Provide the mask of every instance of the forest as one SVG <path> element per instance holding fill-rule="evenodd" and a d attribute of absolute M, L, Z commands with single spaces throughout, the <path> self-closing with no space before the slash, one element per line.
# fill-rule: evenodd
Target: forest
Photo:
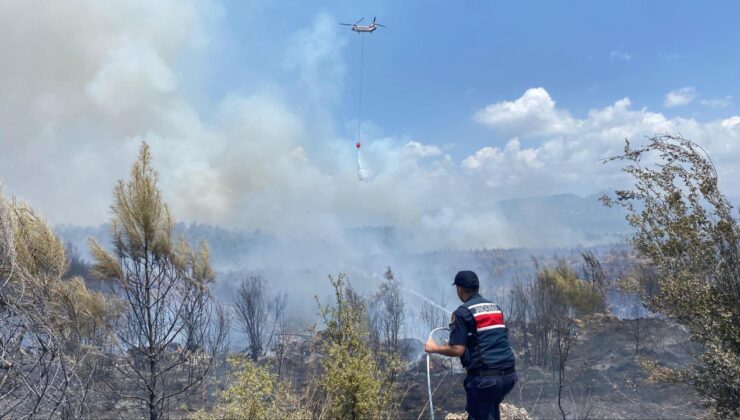
<path fill-rule="evenodd" d="M 163 198 L 149 147 L 144 142 L 127 178 L 112 186 L 111 218 L 105 240 L 92 237 L 83 251 L 69 245 L 29 203 L 0 195 L 0 417 L 21 418 L 355 418 L 421 418 L 429 416 L 421 345 L 428 331 L 451 322 L 440 306 L 455 308 L 443 282 L 422 292 L 423 301 L 408 293 L 409 284 L 390 261 L 375 261 L 384 274 L 371 284 L 353 283 L 353 274 L 341 270 L 304 274 L 323 285 L 329 294 L 297 295 L 298 284 L 276 283 L 262 270 L 215 270 L 212 259 L 230 260 L 179 223 Z M 623 153 L 607 160 L 632 177 L 634 187 L 601 197 L 604 206 L 622 208 L 630 227 L 629 242 L 608 247 L 582 247 L 555 255 L 517 250 L 475 250 L 464 253 L 490 282 L 481 291 L 503 307 L 510 341 L 515 352 L 520 381 L 507 400 L 510 418 L 542 417 L 577 418 L 639 417 L 689 418 L 709 416 L 728 418 L 740 416 L 740 230 L 736 211 L 720 190 L 712 160 L 693 142 L 680 136 L 660 135 L 637 148 L 627 141 Z M 432 366 L 435 414 L 452 418 L 464 410 L 464 395 L 459 384 L 464 374 L 457 360 L 434 356 Z M 221 249 L 271 242 L 259 233 L 246 236 L 224 230 L 216 233 Z M 461 256 L 445 252 L 405 257 L 434 262 Z"/>

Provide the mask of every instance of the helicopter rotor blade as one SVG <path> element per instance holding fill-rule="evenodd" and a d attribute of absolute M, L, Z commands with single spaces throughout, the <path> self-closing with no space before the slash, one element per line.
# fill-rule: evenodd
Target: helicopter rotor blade
<path fill-rule="evenodd" d="M 347 23 L 339 23 L 340 25 L 349 26 L 353 26 L 353 24 Z"/>
<path fill-rule="evenodd" d="M 364 20 L 364 17 L 360 19 L 356 22 L 355 21 L 355 25 L 358 24 Z"/>
<path fill-rule="evenodd" d="M 376 26 L 381 27 L 387 28 L 386 27 L 388 26 L 380 24 L 376 24 Z"/>
<path fill-rule="evenodd" d="M 377 22 L 376 21 L 376 17 L 373 18 L 373 23 Z"/>

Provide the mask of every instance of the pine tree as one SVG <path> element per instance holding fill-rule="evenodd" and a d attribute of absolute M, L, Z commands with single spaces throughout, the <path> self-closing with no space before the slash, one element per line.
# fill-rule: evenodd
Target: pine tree
<path fill-rule="evenodd" d="M 148 417 L 153 420 L 163 416 L 173 400 L 189 395 L 205 377 L 211 366 L 214 355 L 223 341 L 225 330 L 221 311 L 209 293 L 209 286 L 214 280 L 214 274 L 210 266 L 208 249 L 203 243 L 196 251 L 182 238 L 176 243 L 173 239 L 173 218 L 157 187 L 158 176 L 152 165 L 149 147 L 144 143 L 141 147 L 138 159 L 133 166 L 129 182 L 119 181 L 114 189 L 113 218 L 111 222 L 112 253 L 93 241 L 92 250 L 96 263 L 92 271 L 98 277 L 113 281 L 125 307 L 122 318 L 114 327 L 117 343 L 125 361 L 115 365 L 123 381 L 133 380 L 137 391 L 133 393 L 124 392 L 122 396 L 141 402 Z M 120 386 L 113 380 L 109 384 L 116 389 Z"/>

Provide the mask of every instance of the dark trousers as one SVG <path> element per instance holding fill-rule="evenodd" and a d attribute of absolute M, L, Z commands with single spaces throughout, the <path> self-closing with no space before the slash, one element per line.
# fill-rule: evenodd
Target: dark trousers
<path fill-rule="evenodd" d="M 517 380 L 516 372 L 511 374 L 502 376 L 467 376 L 464 381 L 464 386 L 467 398 L 466 409 L 470 419 L 479 420 L 490 420 L 488 419 L 500 420 L 499 405 L 507 394 L 510 392 Z"/>

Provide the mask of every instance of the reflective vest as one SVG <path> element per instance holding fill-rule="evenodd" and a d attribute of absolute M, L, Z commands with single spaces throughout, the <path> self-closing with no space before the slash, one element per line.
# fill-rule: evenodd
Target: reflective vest
<path fill-rule="evenodd" d="M 462 315 L 468 334 L 465 353 L 461 357 L 462 365 L 468 369 L 497 369 L 513 367 L 515 363 L 515 358 L 508 341 L 508 332 L 504 322 L 503 312 L 499 306 L 476 293 L 460 306 L 455 313 Z"/>

